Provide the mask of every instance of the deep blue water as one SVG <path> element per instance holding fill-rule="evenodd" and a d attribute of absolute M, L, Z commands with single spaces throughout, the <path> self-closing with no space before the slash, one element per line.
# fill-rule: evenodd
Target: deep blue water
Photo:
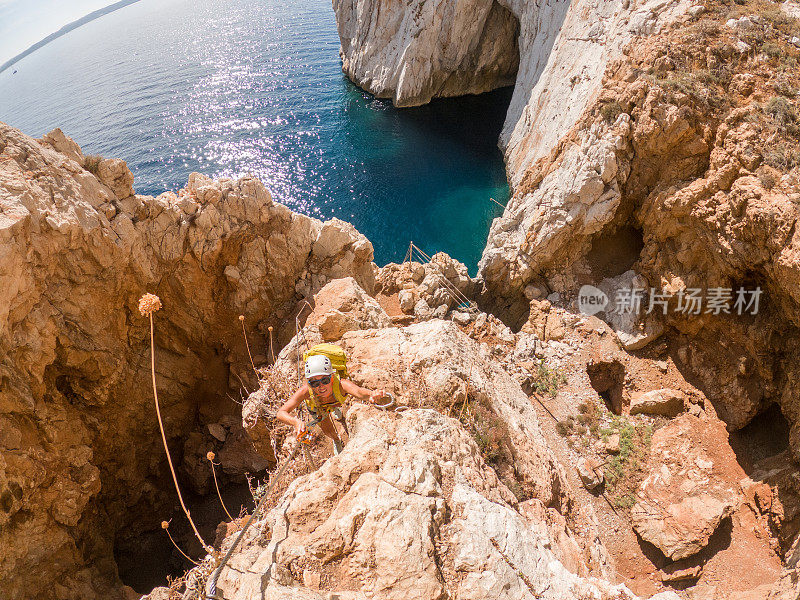
<path fill-rule="evenodd" d="M 373 242 L 378 264 L 402 260 L 411 239 L 430 254 L 443 250 L 467 264 L 474 274 L 492 219 L 503 210 L 489 198 L 507 203 L 508 193 L 504 167 L 496 142 L 510 97 L 510 90 L 457 99 L 436 101 L 425 107 L 400 110 L 359 90 L 343 76 L 338 55 L 339 43 L 330 0 L 143 0 L 76 29 L 35 52 L 0 75 L 0 119 L 36 138 L 59 126 L 89 153 L 125 159 L 135 176 L 136 192 L 154 195 L 183 187 L 192 170 L 218 176 L 257 175 L 269 186 L 275 200 L 303 213 L 326 219 L 335 216 L 350 221 Z"/>

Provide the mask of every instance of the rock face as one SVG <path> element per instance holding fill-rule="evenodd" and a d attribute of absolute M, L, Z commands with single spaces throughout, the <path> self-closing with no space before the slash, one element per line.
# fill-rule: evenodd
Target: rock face
<path fill-rule="evenodd" d="M 513 467 L 513 478 L 529 489 L 528 495 L 533 495 L 548 506 L 567 508 L 566 486 L 562 469 L 546 449 L 546 443 L 539 429 L 538 418 L 527 397 L 516 381 L 494 362 L 485 349 L 462 333 L 453 322 L 434 320 L 401 328 L 375 328 L 379 320 L 365 323 L 365 329 L 347 331 L 338 342 L 347 352 L 349 374 L 355 382 L 372 389 L 385 388 L 406 405 L 424 405 L 438 399 L 449 404 L 463 402 L 470 389 L 481 398 L 506 425 L 513 454 L 516 458 Z M 300 337 L 296 337 L 280 352 L 275 368 L 285 372 L 291 380 L 296 380 L 296 360 L 298 344 L 312 345 L 323 339 L 317 326 L 309 325 Z M 251 405 L 262 400 L 257 392 L 245 402 L 244 412 L 255 412 Z M 307 323 L 312 323 L 319 318 L 313 313 Z"/>
<path fill-rule="evenodd" d="M 363 329 L 389 327 L 391 322 L 388 316 L 378 303 L 361 288 L 352 277 L 331 281 L 314 296 L 315 309 L 306 321 L 306 326 L 318 328 L 324 342 L 328 342 L 338 340 L 348 331 Z"/>
<path fill-rule="evenodd" d="M 494 3 L 519 23 L 519 64 L 514 93 L 501 138 L 513 195 L 503 216 L 494 221 L 478 272 L 485 291 L 483 302 L 515 328 L 523 325 L 542 289 L 558 292 L 567 305 L 584 283 L 600 284 L 633 271 L 644 284 L 646 302 L 654 292 L 673 296 L 668 315 L 657 311 L 642 321 L 620 319 L 612 324 L 626 349 L 639 349 L 666 331 L 682 336 L 681 367 L 693 373 L 730 427 L 740 428 L 772 403 L 777 402 L 794 423 L 800 422 L 800 378 L 795 362 L 784 358 L 800 353 L 800 248 L 796 162 L 796 131 L 769 117 L 769 110 L 797 115 L 796 103 L 778 98 L 781 76 L 764 54 L 753 49 L 754 34 L 795 52 L 791 35 L 778 32 L 786 16 L 744 15 L 725 24 L 726 12 L 681 1 L 613 2 L 520 2 L 505 0 Z M 475 39 L 490 5 L 414 2 L 387 7 L 366 3 L 335 3 L 345 71 L 358 85 L 403 104 L 412 96 L 415 104 L 436 95 L 434 82 L 448 77 L 459 61 L 442 62 L 439 53 L 452 50 L 452 40 Z M 720 314 L 674 314 L 678 294 L 691 290 L 731 289 L 734 295 L 738 289 L 761 289 L 765 294 L 761 312 L 752 318 Z M 436 309 L 404 291 L 403 310 L 427 318 Z M 703 95 L 708 82 L 695 81 L 697 65 L 722 78 L 714 95 Z M 480 16 L 474 22 L 454 17 L 443 30 L 434 16 L 444 10 Z M 800 457 L 800 428 L 795 424 L 791 445 Z M 733 60 L 745 46 L 751 49 L 745 62 Z M 796 3 L 780 5 L 786 15 L 793 15 Z M 702 333 L 704 345 L 690 342 Z M 773 149 L 762 146 L 769 137 Z"/>
<path fill-rule="evenodd" d="M 691 415 L 684 415 L 656 432 L 653 437 L 648 469 L 650 474 L 641 484 L 637 493 L 637 502 L 631 513 L 634 528 L 641 538 L 655 545 L 671 560 L 677 560 L 694 555 L 707 545 L 711 537 L 724 519 L 730 516 L 742 498 L 739 482 L 744 476 L 727 441 L 727 434 L 721 424 L 705 422 Z"/>
<path fill-rule="evenodd" d="M 239 396 L 239 378 L 253 380 L 237 316 L 243 314 L 251 345 L 263 349 L 267 325 L 275 325 L 280 338 L 292 335 L 280 326 L 306 292 L 317 291 L 334 277 L 351 276 L 366 290 L 374 285 L 371 244 L 348 224 L 335 221 L 322 224 L 275 203 L 258 179 L 214 181 L 193 173 L 185 190 L 153 197 L 133 195 L 131 171 L 120 161 L 84 157 L 77 145 L 56 129 L 39 143 L 0 122 L 0 482 L 0 569 L 4 598 L 29 598 L 33 590 L 48 590 L 51 598 L 116 598 L 121 594 L 112 545 L 126 543 L 171 514 L 173 501 L 149 385 L 149 324 L 136 310 L 137 299 L 147 290 L 160 296 L 164 307 L 156 316 L 156 363 L 161 406 L 176 461 L 201 492 L 208 485 L 209 467 L 201 462 L 207 448 L 218 451 L 226 474 L 236 478 L 256 466 L 236 440 L 244 432 L 224 425 L 224 419 L 240 412 L 225 396 Z M 218 424 L 227 437 L 223 444 L 206 426 Z"/>
<path fill-rule="evenodd" d="M 630 409 L 630 414 L 641 414 L 660 415 L 668 417 L 674 417 L 683 412 L 685 406 L 686 398 L 684 394 L 678 390 L 668 389 L 662 389 L 634 395 L 631 400 Z"/>
<path fill-rule="evenodd" d="M 493 0 L 469 0 L 458 2 L 451 0 L 411 0 L 400 3 L 386 3 L 379 0 L 335 0 L 333 6 L 336 13 L 344 73 L 355 82 L 378 97 L 392 98 L 396 106 L 412 106 L 427 103 L 431 98 L 475 94 L 513 84 L 519 62 L 517 43 L 519 25 L 509 10 Z"/>
<path fill-rule="evenodd" d="M 417 409 L 396 416 L 355 404 L 348 415 L 351 438 L 343 453 L 327 461 L 319 470 L 295 480 L 272 511 L 246 538 L 245 545 L 223 572 L 218 586 L 230 600 L 257 598 L 374 598 L 387 599 L 426 598 L 482 599 L 489 598 L 634 598 L 624 587 L 579 577 L 566 569 L 552 549 L 547 529 L 518 510 L 510 492 L 484 462 L 474 441 L 457 421 L 431 410 Z M 270 532 L 266 539 L 257 534 L 259 528 Z"/>

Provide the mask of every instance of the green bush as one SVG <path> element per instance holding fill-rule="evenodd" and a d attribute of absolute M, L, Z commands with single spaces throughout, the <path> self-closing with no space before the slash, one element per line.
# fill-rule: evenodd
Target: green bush
<path fill-rule="evenodd" d="M 615 504 L 624 508 L 628 503 L 625 497 L 632 494 L 638 484 L 639 476 L 650 445 L 653 430 L 651 425 L 635 425 L 627 417 L 614 417 L 610 428 L 602 431 L 604 437 L 616 432 L 620 436 L 619 453 L 613 456 L 608 462 L 605 469 L 606 491 L 612 498 Z"/>
<path fill-rule="evenodd" d="M 542 359 L 537 363 L 535 376 L 536 380 L 533 385 L 533 390 L 540 395 L 548 395 L 552 397 L 556 396 L 560 387 L 566 382 L 566 377 L 560 369 L 548 367 Z"/>

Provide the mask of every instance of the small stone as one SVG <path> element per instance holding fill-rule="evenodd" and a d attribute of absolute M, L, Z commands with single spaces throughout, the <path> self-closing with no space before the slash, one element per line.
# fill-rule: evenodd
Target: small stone
<path fill-rule="evenodd" d="M 545 336 L 547 341 L 555 340 L 556 341 L 562 340 L 565 336 L 566 332 L 564 322 L 558 312 L 553 311 L 547 316 L 545 328 Z"/>
<path fill-rule="evenodd" d="M 747 73 L 741 73 L 733 76 L 731 80 L 730 89 L 732 92 L 746 97 L 751 95 L 755 89 L 756 79 L 754 75 Z"/>
<path fill-rule="evenodd" d="M 422 297 L 414 306 L 414 314 L 421 319 L 430 319 L 433 315 L 433 311 L 427 301 Z"/>
<path fill-rule="evenodd" d="M 414 298 L 415 298 L 413 291 L 403 289 L 398 294 L 399 305 L 401 309 L 404 313 L 409 314 L 414 312 L 415 304 Z"/>
<path fill-rule="evenodd" d="M 554 292 L 547 296 L 547 299 L 551 304 L 560 302 L 561 298 L 560 294 L 558 292 Z"/>
<path fill-rule="evenodd" d="M 609 454 L 618 454 L 620 450 L 620 438 L 619 434 L 613 434 L 609 435 L 605 442 L 603 442 L 602 447 L 605 452 Z"/>
<path fill-rule="evenodd" d="M 456 311 L 452 313 L 452 317 L 453 321 L 460 325 L 464 326 L 468 325 L 471 319 L 471 314 L 462 312 Z"/>
<path fill-rule="evenodd" d="M 604 480 L 603 474 L 597 461 L 592 458 L 581 457 L 576 464 L 576 470 L 584 486 L 589 490 L 593 490 L 600 486 Z"/>
<path fill-rule="evenodd" d="M 525 287 L 524 292 L 525 297 L 529 300 L 537 299 L 536 300 L 543 298 L 545 295 L 545 290 L 541 287 L 533 284 L 529 284 L 529 285 Z"/>
<path fill-rule="evenodd" d="M 512 331 L 506 326 L 502 324 L 495 327 L 495 333 L 500 340 L 510 343 L 515 343 L 516 339 Z"/>
<path fill-rule="evenodd" d="M 236 283 L 240 281 L 241 277 L 239 270 L 233 265 L 227 265 L 224 270 L 224 274 L 227 280 L 232 283 Z"/>
<path fill-rule="evenodd" d="M 207 426 L 209 433 L 216 439 L 221 442 L 224 442 L 227 436 L 227 433 L 224 428 L 220 424 L 216 423 Z"/>
<path fill-rule="evenodd" d="M 746 54 L 752 50 L 752 46 L 748 44 L 742 40 L 737 40 L 735 47 L 737 51 L 741 54 Z"/>
<path fill-rule="evenodd" d="M 313 589 L 319 589 L 321 581 L 321 578 L 320 574 L 307 569 L 302 572 L 303 585 L 308 588 Z"/>
<path fill-rule="evenodd" d="M 706 12 L 706 7 L 702 5 L 696 5 L 689 8 L 688 11 L 691 16 L 696 17 Z"/>
<path fill-rule="evenodd" d="M 655 366 L 663 373 L 667 373 L 668 371 L 668 363 L 667 361 L 659 360 L 660 361 L 655 361 Z"/>
<path fill-rule="evenodd" d="M 702 566 L 698 565 L 682 568 L 681 568 L 674 564 L 664 567 L 661 573 L 661 579 L 663 583 L 673 583 L 698 579 L 702 573 Z"/>
<path fill-rule="evenodd" d="M 800 37 L 795 36 L 791 38 L 790 43 L 798 47 L 800 47 Z"/>
<path fill-rule="evenodd" d="M 433 311 L 433 318 L 444 319 L 449 309 L 445 303 L 436 307 Z"/>

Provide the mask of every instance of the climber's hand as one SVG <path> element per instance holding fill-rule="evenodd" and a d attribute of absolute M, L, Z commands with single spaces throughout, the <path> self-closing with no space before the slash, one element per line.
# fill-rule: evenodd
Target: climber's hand
<path fill-rule="evenodd" d="M 305 424 L 301 421 L 298 420 L 295 424 L 295 436 L 296 436 L 298 440 L 306 433 L 306 429 Z"/>
<path fill-rule="evenodd" d="M 388 396 L 387 395 L 384 389 L 380 389 L 370 395 L 369 399 L 370 403 L 374 405 L 380 400 Z"/>

